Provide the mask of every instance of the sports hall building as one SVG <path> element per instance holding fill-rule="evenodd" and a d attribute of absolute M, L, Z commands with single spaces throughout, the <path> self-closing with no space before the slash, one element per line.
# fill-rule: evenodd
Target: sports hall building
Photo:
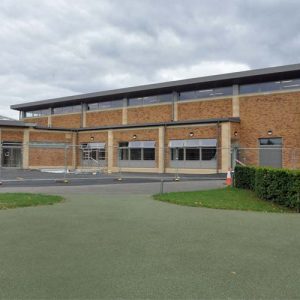
<path fill-rule="evenodd" d="M 126 172 L 189 173 L 211 173 L 226 172 L 232 165 L 239 153 L 247 164 L 262 165 L 290 168 L 300 167 L 300 161 L 293 161 L 292 155 L 282 149 L 300 149 L 300 64 L 254 70 L 139 86 L 72 96 L 12 105 L 11 109 L 19 111 L 20 117 L 19 121 L 7 120 L 0 120 L 1 158 L 3 167 L 14 167 L 28 169 L 58 168 L 85 169 L 101 167 L 109 172 L 117 172 L 121 169 Z M 277 151 L 264 151 L 268 149 Z"/>

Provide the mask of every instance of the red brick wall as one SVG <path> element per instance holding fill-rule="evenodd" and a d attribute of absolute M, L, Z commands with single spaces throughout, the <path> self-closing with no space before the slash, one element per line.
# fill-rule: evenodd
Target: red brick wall
<path fill-rule="evenodd" d="M 48 116 L 44 117 L 30 118 L 25 118 L 22 120 L 26 123 L 35 123 L 40 126 L 47 127 L 48 125 Z"/>
<path fill-rule="evenodd" d="M 122 109 L 118 109 L 116 110 L 103 111 L 93 112 L 87 112 L 86 115 L 86 127 L 106 126 L 113 125 L 118 125 L 122 124 Z"/>
<path fill-rule="evenodd" d="M 279 93 L 277 94 L 250 96 L 240 97 L 240 117 L 241 119 L 239 135 L 241 147 L 259 148 L 259 138 L 278 137 L 282 137 L 284 148 L 300 148 L 300 138 L 299 134 L 300 124 L 300 93 Z M 258 150 L 249 150 L 244 155 L 246 158 L 246 163 L 253 164 L 258 164 Z M 293 167 L 291 162 L 292 150 L 285 149 L 283 153 L 283 167 Z M 297 166 L 300 167 L 300 154 L 299 152 Z M 272 130 L 272 136 L 267 135 L 268 130 Z"/>
<path fill-rule="evenodd" d="M 200 119 L 221 118 L 232 117 L 232 99 L 223 99 L 221 100 L 198 101 L 188 102 L 178 102 L 178 120 L 195 120 Z"/>
<path fill-rule="evenodd" d="M 25 129 L 16 129 L 8 130 L 2 129 L 1 132 L 1 137 L 2 141 L 9 142 L 23 142 L 24 130 Z"/>
<path fill-rule="evenodd" d="M 81 114 L 79 113 L 75 114 L 63 115 L 52 115 L 52 121 L 51 123 L 52 127 L 61 128 L 80 128 L 81 126 Z"/>
<path fill-rule="evenodd" d="M 172 105 L 167 104 L 169 105 L 161 105 L 145 107 L 128 108 L 127 113 L 127 120 L 128 124 L 134 124 L 153 123 L 166 122 L 171 121 L 172 117 Z"/>

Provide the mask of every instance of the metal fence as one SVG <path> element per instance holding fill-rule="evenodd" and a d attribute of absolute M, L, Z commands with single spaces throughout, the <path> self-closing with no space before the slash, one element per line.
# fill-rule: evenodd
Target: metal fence
<path fill-rule="evenodd" d="M 104 143 L 88 143 L 77 145 L 68 144 L 63 142 L 48 143 L 46 142 L 32 142 L 27 144 L 17 143 L 0 143 L 0 154 L 1 168 L 21 168 L 42 169 L 51 172 L 69 173 L 70 172 L 91 172 L 102 173 L 113 172 L 120 173 L 132 171 L 137 172 L 164 172 L 177 174 L 184 173 L 217 173 L 222 171 L 225 161 L 227 161 L 227 166 L 233 168 L 237 163 L 241 164 L 259 166 L 270 166 L 282 168 L 300 169 L 300 148 L 274 148 L 270 147 L 250 148 L 235 148 L 201 147 L 169 148 L 171 147 L 160 148 L 153 145 L 142 144 L 140 147 L 119 146 L 109 147 Z"/>

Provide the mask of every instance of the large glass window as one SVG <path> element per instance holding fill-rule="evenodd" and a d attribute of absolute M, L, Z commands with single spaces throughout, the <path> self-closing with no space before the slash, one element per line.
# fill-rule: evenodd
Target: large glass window
<path fill-rule="evenodd" d="M 149 161 L 151 160 L 155 160 L 155 142 L 153 141 L 135 141 L 131 142 L 120 142 L 119 145 L 119 159 L 122 160 L 134 160 L 132 161 L 141 160 L 145 160 Z"/>
<path fill-rule="evenodd" d="M 106 159 L 105 143 L 84 143 L 86 144 L 81 144 L 81 146 L 82 160 L 87 161 L 102 161 Z"/>
<path fill-rule="evenodd" d="M 196 90 L 181 92 L 179 96 L 179 100 L 183 101 L 186 100 L 199 99 L 204 98 L 217 97 L 228 96 L 233 94 L 233 90 L 232 86 L 228 86 L 230 87 L 225 87 L 210 89 Z"/>
<path fill-rule="evenodd" d="M 149 105 L 159 103 L 172 102 L 172 94 L 170 93 L 166 94 L 156 95 L 141 97 L 133 98 L 129 98 L 128 101 L 128 106 L 138 106 Z"/>
<path fill-rule="evenodd" d="M 25 117 L 34 117 L 45 116 L 50 114 L 50 109 L 44 109 L 40 110 L 32 111 L 25 112 Z"/>
<path fill-rule="evenodd" d="M 200 160 L 200 153 L 199 148 L 186 148 L 186 160 Z"/>
<path fill-rule="evenodd" d="M 101 102 L 89 103 L 87 107 L 88 110 L 102 110 L 121 107 L 123 106 L 123 100 L 119 99 L 121 100 L 102 101 Z"/>
<path fill-rule="evenodd" d="M 300 79 L 294 79 L 290 80 L 287 80 L 277 81 L 258 83 L 250 84 L 240 85 L 239 90 L 240 94 L 256 93 L 269 92 L 279 90 L 296 89 L 300 89 Z"/>
<path fill-rule="evenodd" d="M 202 160 L 207 161 L 211 160 L 216 159 L 216 148 L 214 148 L 202 147 L 201 150 L 201 156 Z"/>
<path fill-rule="evenodd" d="M 55 107 L 53 110 L 53 114 L 63 114 L 76 113 L 81 112 L 82 107 L 81 107 L 80 103 L 79 105 L 75 105 L 60 107 Z"/>
<path fill-rule="evenodd" d="M 197 161 L 201 162 L 210 161 L 216 161 L 217 143 L 216 139 L 192 139 L 188 140 L 172 140 L 169 142 L 169 146 L 171 153 L 171 161 Z"/>

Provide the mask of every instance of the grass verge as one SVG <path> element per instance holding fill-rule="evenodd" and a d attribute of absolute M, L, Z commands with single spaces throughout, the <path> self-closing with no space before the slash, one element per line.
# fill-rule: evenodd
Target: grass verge
<path fill-rule="evenodd" d="M 198 191 L 188 192 L 177 192 L 153 195 L 154 199 L 162 201 L 181 205 L 197 207 L 202 207 L 220 209 L 242 210 L 249 211 L 278 212 L 282 213 L 285 212 L 294 212 L 294 211 L 285 207 L 280 206 L 271 202 L 259 199 L 252 191 L 241 189 L 226 187 L 227 188 Z"/>
<path fill-rule="evenodd" d="M 49 205 L 63 201 L 63 197 L 54 195 L 39 194 L 25 193 L 0 193 L 0 209 L 6 209 L 11 208 L 24 207 L 42 205 Z"/>

